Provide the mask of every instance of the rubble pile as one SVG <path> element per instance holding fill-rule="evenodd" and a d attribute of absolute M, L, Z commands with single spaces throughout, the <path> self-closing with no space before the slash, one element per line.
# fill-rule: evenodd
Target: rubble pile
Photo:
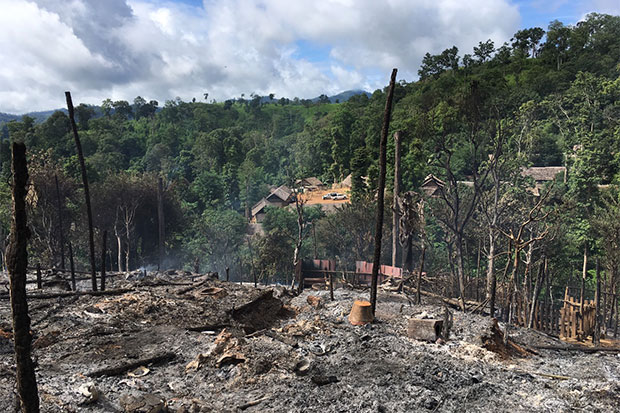
<path fill-rule="evenodd" d="M 445 320 L 446 310 L 441 304 L 428 301 L 414 306 L 406 295 L 392 293 L 380 293 L 375 322 L 354 327 L 347 318 L 354 301 L 367 298 L 367 291 L 337 289 L 331 302 L 329 292 L 309 290 L 296 297 L 282 287 L 255 287 L 223 282 L 208 274 L 200 277 L 180 272 L 112 280 L 110 289 L 119 293 L 99 296 L 79 295 L 31 299 L 30 304 L 34 340 L 33 351 L 43 412 L 279 412 L 321 412 L 500 411 L 618 411 L 620 407 L 620 358 L 616 352 L 590 353 L 532 349 L 536 345 L 563 345 L 557 339 L 532 330 L 513 328 L 509 334 L 520 351 L 503 352 L 484 344 L 490 340 L 499 347 L 492 322 L 480 315 L 453 312 L 449 337 L 420 341 L 408 337 L 410 319 Z M 0 396 L 0 411 L 10 411 L 14 405 L 14 365 L 8 299 L 0 300 Z"/>

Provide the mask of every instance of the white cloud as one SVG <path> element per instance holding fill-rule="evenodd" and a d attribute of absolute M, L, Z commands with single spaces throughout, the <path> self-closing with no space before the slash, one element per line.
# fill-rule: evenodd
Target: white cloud
<path fill-rule="evenodd" d="M 437 53 L 456 44 L 463 55 L 480 41 L 491 38 L 499 45 L 515 32 L 519 23 L 518 11 L 505 0 L 384 0 L 334 0 L 308 1 L 274 0 L 204 0 L 204 9 L 161 0 L 39 0 L 35 2 L 0 0 L 0 25 L 3 31 L 0 41 L 0 111 L 16 112 L 63 107 L 65 90 L 72 90 L 76 102 L 98 103 L 105 98 L 132 100 L 137 95 L 161 101 L 179 96 L 184 99 L 201 98 L 204 92 L 219 100 L 251 93 L 307 97 L 359 87 L 373 89 L 386 85 L 391 67 L 399 67 L 399 79 L 413 80 L 425 52 Z M 300 41 L 326 51 L 325 60 L 304 58 Z"/>

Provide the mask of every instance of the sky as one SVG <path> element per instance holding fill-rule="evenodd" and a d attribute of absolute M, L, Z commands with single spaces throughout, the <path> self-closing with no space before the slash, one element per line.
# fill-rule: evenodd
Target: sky
<path fill-rule="evenodd" d="M 545 28 L 554 19 L 573 25 L 591 11 L 620 15 L 620 0 L 216 0 L 0 0 L 0 112 L 16 114 L 64 107 L 64 90 L 71 90 L 74 103 L 99 104 L 105 99 L 133 101 L 136 96 L 163 102 L 179 97 L 187 102 L 195 98 L 199 101 L 223 100 L 252 94 L 307 98 L 354 89 L 373 91 L 386 85 L 392 68 L 399 68 L 398 80 L 415 81 L 423 55 L 428 52 L 434 55 L 456 44 L 461 56 L 483 41 L 490 39 L 498 46 L 509 40 L 518 29 L 537 26 Z"/>

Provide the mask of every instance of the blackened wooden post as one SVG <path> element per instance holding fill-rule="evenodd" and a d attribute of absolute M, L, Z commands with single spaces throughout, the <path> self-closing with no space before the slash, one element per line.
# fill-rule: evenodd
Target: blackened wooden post
<path fill-rule="evenodd" d="M 420 266 L 417 279 L 417 291 L 416 302 L 418 305 L 421 304 L 421 280 L 424 266 L 425 258 L 426 246 L 424 245 L 423 247 L 421 259 Z"/>
<path fill-rule="evenodd" d="M 90 197 L 87 175 L 83 153 L 74 117 L 74 109 L 70 92 L 65 92 L 70 121 L 73 133 L 78 155 L 83 183 L 87 213 L 89 237 L 90 258 L 91 270 L 91 282 L 93 291 L 97 291 L 96 267 L 95 262 L 95 249 L 94 242 L 93 221 Z"/>
<path fill-rule="evenodd" d="M 68 245 L 69 251 L 70 268 L 71 274 L 71 278 L 72 290 L 76 292 L 76 280 L 74 262 L 73 251 L 71 242 L 70 241 Z"/>
<path fill-rule="evenodd" d="M 600 319 L 601 315 L 600 310 L 600 262 L 597 256 L 596 263 L 596 281 L 595 304 L 595 319 L 594 332 L 592 336 L 593 340 L 593 344 L 596 346 L 600 345 L 601 327 Z"/>
<path fill-rule="evenodd" d="M 227 265 L 227 267 L 225 267 L 226 279 L 227 282 L 229 282 L 229 275 L 230 269 Z"/>
<path fill-rule="evenodd" d="M 608 277 L 607 274 L 607 270 L 605 276 L 603 279 L 602 292 L 603 290 L 603 302 L 602 325 L 603 327 L 606 331 L 607 325 L 607 319 L 606 314 L 607 316 L 608 297 L 609 293 L 607 287 L 607 281 Z"/>
<path fill-rule="evenodd" d="M 387 96 L 380 142 L 380 155 L 379 164 L 380 168 L 377 195 L 377 211 L 376 216 L 375 241 L 370 297 L 372 315 L 375 315 L 377 296 L 378 273 L 380 268 L 381 248 L 384 207 L 384 198 L 386 175 L 386 151 L 387 139 L 389 128 L 391 109 L 392 105 L 397 69 L 393 69 L 389 86 Z"/>
<path fill-rule="evenodd" d="M 164 240 L 165 238 L 164 216 L 163 193 L 164 192 L 163 185 L 163 178 L 160 177 L 158 180 L 157 200 L 158 224 L 158 272 L 162 269 L 165 252 Z"/>
<path fill-rule="evenodd" d="M 254 285 L 255 289 L 257 286 L 257 278 L 254 266 L 254 262 L 251 244 L 250 238 L 247 238 L 247 240 L 250 256 L 251 263 L 251 267 Z"/>
<path fill-rule="evenodd" d="M 60 244 L 61 264 L 61 269 L 65 270 L 65 263 L 64 240 L 64 235 L 62 217 L 62 208 L 61 195 L 57 175 L 54 175 L 57 198 L 57 207 L 58 219 Z"/>
<path fill-rule="evenodd" d="M 401 157 L 400 153 L 401 141 L 401 132 L 397 130 L 394 134 L 395 153 L 394 162 L 394 179 L 392 215 L 392 266 L 397 267 L 397 263 L 399 240 L 399 228 L 398 224 L 399 220 L 398 199 L 400 192 L 401 174 L 400 169 Z"/>
<path fill-rule="evenodd" d="M 10 281 L 10 299 L 11 303 L 15 353 L 17 390 L 21 407 L 21 412 L 26 413 L 39 412 L 39 400 L 35 372 L 35 366 L 31 358 L 31 350 L 32 336 L 30 330 L 30 320 L 26 292 L 26 280 L 28 260 L 27 249 L 29 234 L 25 199 L 27 191 L 28 174 L 26 159 L 26 149 L 24 143 L 12 143 L 12 163 L 13 183 L 12 187 L 13 213 L 9 244 L 7 248 L 6 258 Z"/>
<path fill-rule="evenodd" d="M 334 293 L 333 278 L 333 274 L 330 270 L 329 275 L 329 280 L 330 296 L 330 300 L 333 301 L 334 301 Z"/>
<path fill-rule="evenodd" d="M 107 230 L 104 230 L 102 236 L 102 240 L 101 263 L 101 291 L 105 291 L 106 285 L 106 268 L 107 238 Z"/>
<path fill-rule="evenodd" d="M 475 285 L 476 291 L 475 298 L 476 296 L 476 301 L 480 302 L 479 285 L 480 274 L 481 262 L 481 255 L 482 239 L 480 239 L 478 245 L 477 263 L 476 272 L 476 281 Z"/>
<path fill-rule="evenodd" d="M 40 263 L 37 263 L 36 273 L 37 289 L 42 289 L 42 281 L 41 268 Z"/>

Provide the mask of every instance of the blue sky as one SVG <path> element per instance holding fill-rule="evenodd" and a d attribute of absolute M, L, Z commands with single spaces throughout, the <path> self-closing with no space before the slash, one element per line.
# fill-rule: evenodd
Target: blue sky
<path fill-rule="evenodd" d="M 71 90 L 76 102 L 99 104 L 106 98 L 132 101 L 137 95 L 163 103 L 168 99 L 202 100 L 205 93 L 218 101 L 254 93 L 262 95 L 273 93 L 278 97 L 312 98 L 324 93 L 329 95 L 352 89 L 374 90 L 384 86 L 393 67 L 399 68 L 398 80 L 414 81 L 425 52 L 435 54 L 456 44 L 460 55 L 471 52 L 478 42 L 491 39 L 498 47 L 520 29 L 537 26 L 545 28 L 554 18 L 572 25 L 591 11 L 620 15 L 620 0 L 466 0 L 92 0 L 0 0 L 0 25 L 2 29 L 0 40 L 0 112 L 21 113 L 64 106 L 64 90 Z"/>

